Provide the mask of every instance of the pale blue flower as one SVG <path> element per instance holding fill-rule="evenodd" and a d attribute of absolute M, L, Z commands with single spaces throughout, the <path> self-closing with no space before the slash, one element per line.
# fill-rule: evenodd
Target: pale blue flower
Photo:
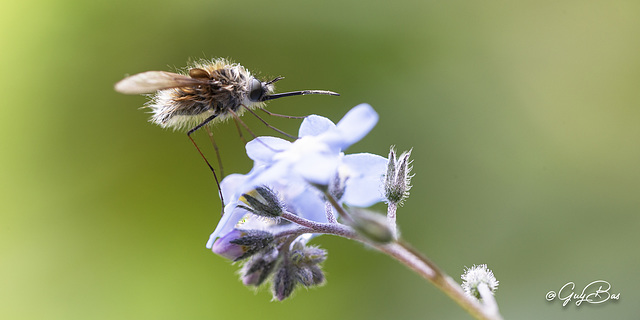
<path fill-rule="evenodd" d="M 266 186 L 275 192 L 285 206 L 286 210 L 308 220 L 323 223 L 328 222 L 325 210 L 324 195 L 314 186 L 323 185 L 327 186 L 337 180 L 340 187 L 340 201 L 351 206 L 366 207 L 384 200 L 382 184 L 387 165 L 387 158 L 367 153 L 344 155 L 343 150 L 364 137 L 377 123 L 378 115 L 368 104 L 361 104 L 349 111 L 337 125 L 326 118 L 315 115 L 306 117 L 299 130 L 299 139 L 293 142 L 274 137 L 258 137 L 246 145 L 247 155 L 254 161 L 254 168 L 247 175 L 233 174 L 228 176 L 221 183 L 222 194 L 228 203 L 225 208 L 225 213 L 207 243 L 207 248 L 211 248 L 216 239 L 225 235 L 237 228 L 245 229 L 268 230 L 273 233 L 296 226 L 257 218 L 246 210 L 238 206 L 238 198 L 259 186 Z"/>

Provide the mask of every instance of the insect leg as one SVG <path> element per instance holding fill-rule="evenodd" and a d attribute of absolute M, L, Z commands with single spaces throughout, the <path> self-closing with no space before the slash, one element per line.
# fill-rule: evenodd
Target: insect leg
<path fill-rule="evenodd" d="M 194 145 L 198 152 L 204 160 L 209 168 L 213 174 L 221 201 L 221 207 L 222 215 L 224 215 L 224 206 L 225 208 L 224 200 L 219 181 L 216 173 L 214 169 L 202 152 L 195 141 L 191 136 L 191 134 L 208 123 L 214 119 L 218 115 L 212 115 L 206 119 L 201 123 L 192 129 L 187 132 L 188 137 Z"/>
<path fill-rule="evenodd" d="M 207 118 L 201 123 L 187 132 L 187 135 L 190 137 L 191 134 L 205 125 L 214 119 L 218 116 L 217 114 L 213 114 Z"/>
<path fill-rule="evenodd" d="M 234 111 L 230 109 L 228 111 L 231 113 L 236 121 L 236 123 L 238 123 L 244 127 L 254 139 L 258 137 L 249 129 L 249 128 L 240 118 L 235 111 Z M 246 108 L 247 110 L 249 109 L 247 108 Z"/>
<path fill-rule="evenodd" d="M 235 121 L 244 127 L 253 137 L 256 140 L 264 146 L 269 149 L 275 152 L 279 151 L 277 150 L 276 150 L 269 146 L 256 136 L 249 128 L 239 117 L 236 112 L 230 109 L 229 108 L 229 112 L 233 115 Z"/>
<path fill-rule="evenodd" d="M 261 110 L 271 116 L 275 116 L 280 117 L 292 119 L 303 119 L 307 117 L 305 116 L 293 116 L 278 114 L 274 113 L 269 111 L 264 108 L 258 108 Z"/>
<path fill-rule="evenodd" d="M 224 178 L 225 174 L 224 176 L 223 166 L 218 146 L 214 138 L 213 133 L 209 127 L 207 126 L 204 127 L 208 134 L 211 141 L 213 147 L 216 153 L 216 156 L 218 161 L 221 178 L 222 177 Z"/>
<path fill-rule="evenodd" d="M 268 127 L 281 134 L 287 137 L 295 140 L 299 138 L 295 136 L 293 136 L 273 126 L 268 123 L 254 112 L 254 111 L 248 108 L 246 109 L 256 117 Z"/>
<path fill-rule="evenodd" d="M 236 117 L 234 117 L 234 122 L 236 127 L 238 131 L 239 137 L 245 146 L 248 143 L 244 137 L 239 124 L 238 122 L 238 118 Z"/>

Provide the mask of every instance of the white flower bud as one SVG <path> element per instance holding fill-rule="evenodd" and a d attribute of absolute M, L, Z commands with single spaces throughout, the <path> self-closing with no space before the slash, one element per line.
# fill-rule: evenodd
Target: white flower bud
<path fill-rule="evenodd" d="M 483 300 L 481 293 L 477 288 L 482 284 L 486 285 L 489 289 L 491 294 L 495 293 L 497 289 L 499 283 L 494 276 L 492 271 L 488 269 L 486 264 L 476 266 L 476 265 L 470 268 L 466 268 L 464 273 L 461 277 L 463 281 L 461 286 L 466 293 L 470 296 L 474 297 L 479 300 Z"/>

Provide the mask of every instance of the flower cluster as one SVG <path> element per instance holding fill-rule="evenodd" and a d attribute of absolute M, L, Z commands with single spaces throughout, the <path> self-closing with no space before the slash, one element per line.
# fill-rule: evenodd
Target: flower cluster
<path fill-rule="evenodd" d="M 306 244 L 317 234 L 334 234 L 356 239 L 362 237 L 378 242 L 392 241 L 392 232 L 382 219 L 357 207 L 367 207 L 382 201 L 396 201 L 385 197 L 386 189 L 408 189 L 408 181 L 398 177 L 410 171 L 408 156 L 404 154 L 392 164 L 384 157 L 368 153 L 344 154 L 344 150 L 367 135 L 378 121 L 378 114 L 368 105 L 362 104 L 353 108 L 336 125 L 327 118 L 315 115 L 306 117 L 299 130 L 298 139 L 292 142 L 274 137 L 258 137 L 246 145 L 247 154 L 255 162 L 252 170 L 245 175 L 231 174 L 220 183 L 223 197 L 229 200 L 219 224 L 211 235 L 207 245 L 213 252 L 235 261 L 242 261 L 241 278 L 245 285 L 258 286 L 270 280 L 274 298 L 282 300 L 290 296 L 298 285 L 309 287 L 324 283 L 325 278 L 321 266 L 327 255 L 323 249 Z M 389 168 L 393 168 L 393 177 L 389 177 Z M 403 186 L 398 185 L 400 179 Z"/>

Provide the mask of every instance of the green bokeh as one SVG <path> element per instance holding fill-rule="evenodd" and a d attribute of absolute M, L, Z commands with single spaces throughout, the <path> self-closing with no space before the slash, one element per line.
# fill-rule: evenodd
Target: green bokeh
<path fill-rule="evenodd" d="M 138 108 L 146 99 L 114 93 L 113 84 L 127 74 L 184 67 L 189 59 L 229 57 L 264 77 L 287 76 L 278 85 L 279 90 L 326 89 L 341 92 L 342 97 L 297 97 L 271 102 L 270 111 L 294 115 L 318 113 L 337 121 L 352 106 L 367 101 L 382 115 L 377 128 L 348 152 L 370 152 L 385 155 L 391 144 L 402 150 L 413 148 L 415 178 L 411 197 L 399 212 L 399 225 L 405 238 L 457 279 L 464 267 L 487 262 L 500 282 L 497 299 L 507 319 L 636 319 L 639 313 L 640 141 L 640 2 L 636 1 L 193 1 L 32 1 L 4 3 L 0 16 L 2 117 L 0 272 L 0 319 L 463 319 L 469 317 L 437 289 L 389 258 L 343 239 L 322 236 L 316 241 L 329 251 L 326 287 L 298 291 L 294 298 L 283 303 L 272 302 L 267 289 L 256 294 L 241 285 L 231 264 L 203 248 L 221 212 L 213 179 L 185 135 L 147 124 L 148 114 Z M 545 301 L 545 294 L 572 280 L 580 287 L 600 278 L 609 281 L 622 300 L 598 305 L 566 306 Z M 227 172 L 245 172 L 251 167 L 232 123 L 215 127 Z M 270 117 L 271 124 L 295 133 L 298 121 Z M 252 118 L 244 118 L 259 134 L 273 134 Z M 206 136 L 196 137 L 206 146 Z"/>

